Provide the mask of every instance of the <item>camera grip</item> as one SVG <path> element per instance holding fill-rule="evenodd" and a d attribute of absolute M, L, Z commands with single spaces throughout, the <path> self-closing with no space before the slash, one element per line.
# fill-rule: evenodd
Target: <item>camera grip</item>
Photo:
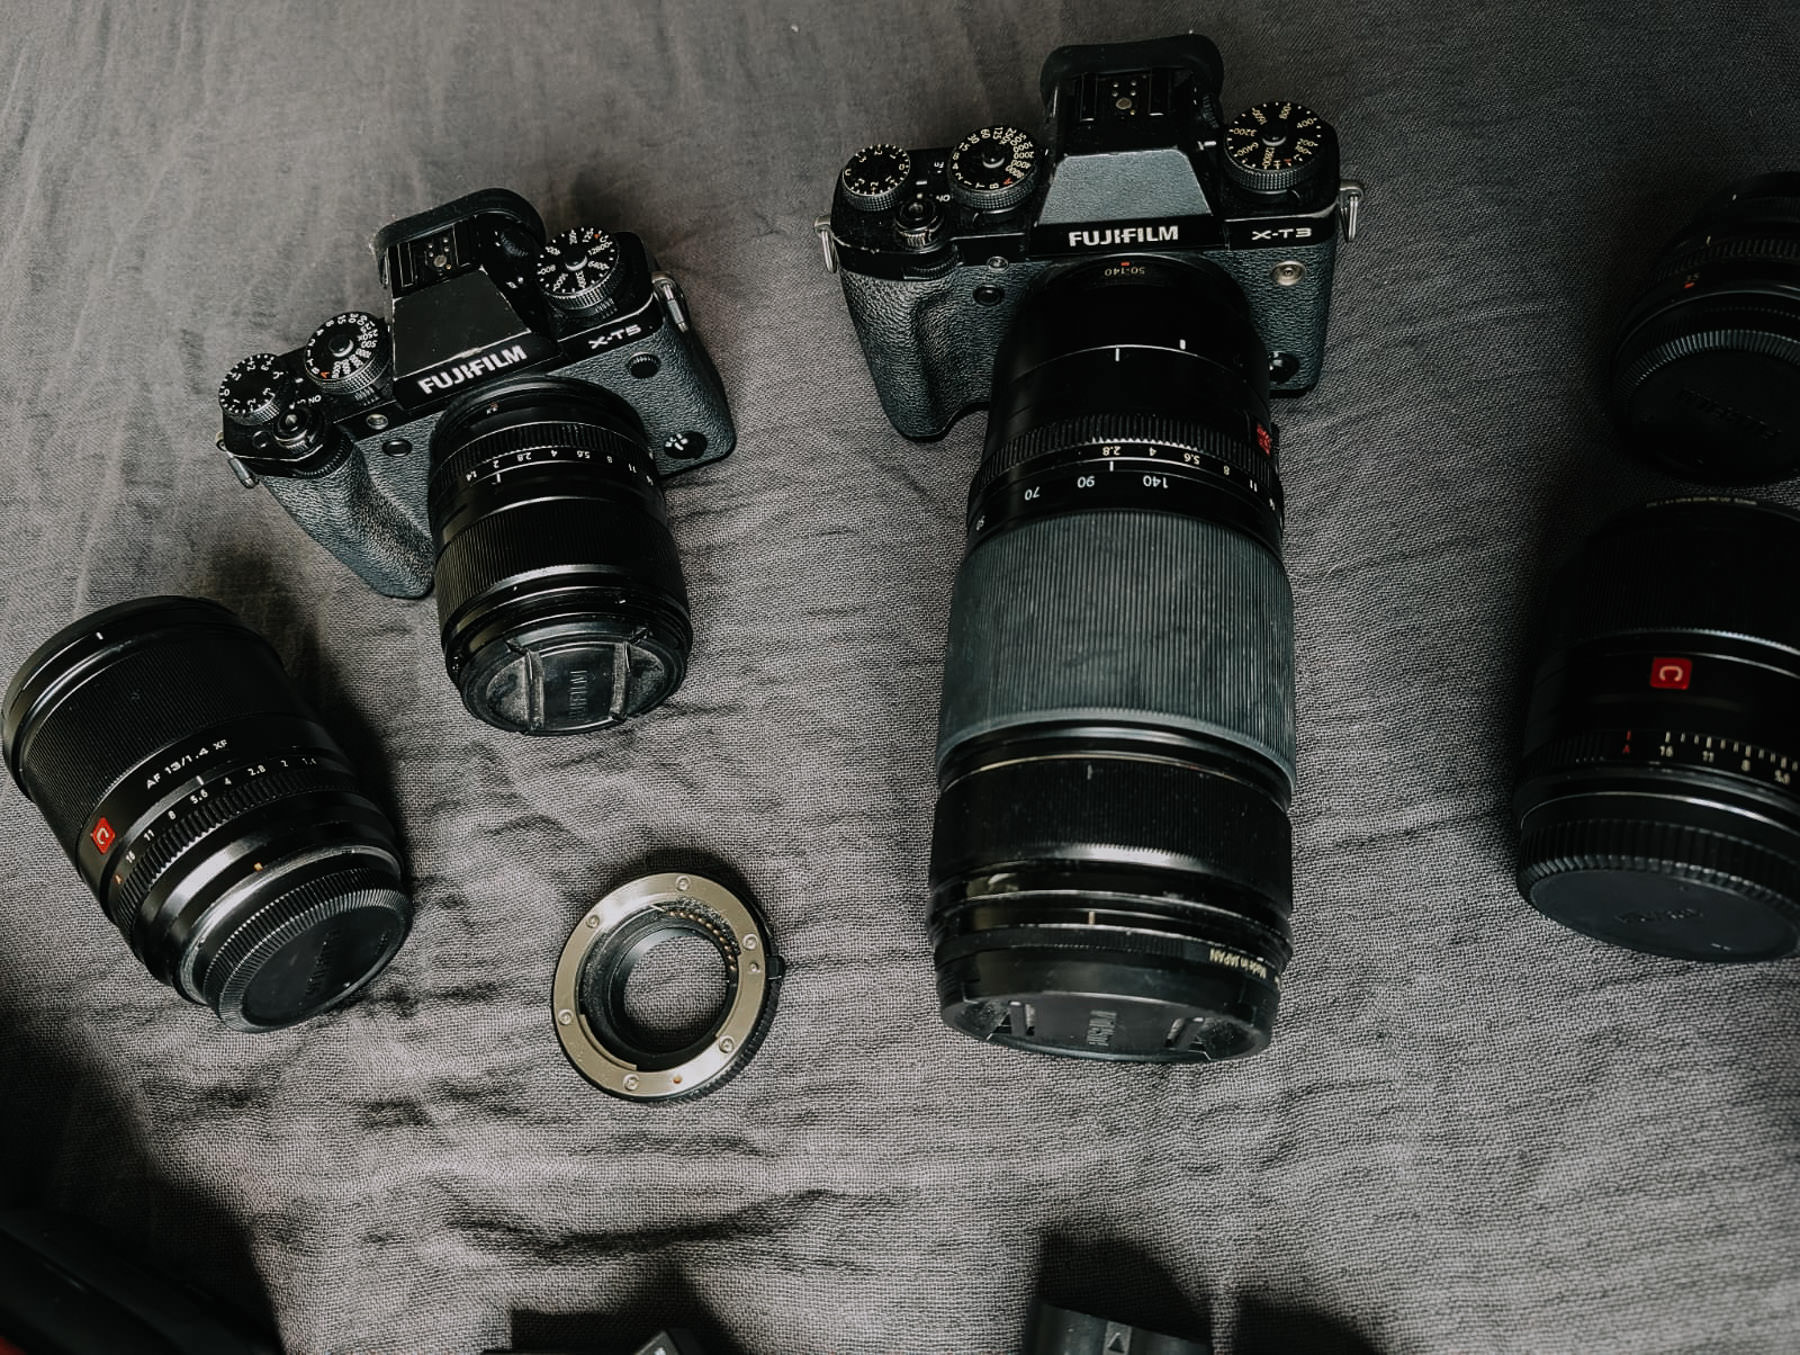
<path fill-rule="evenodd" d="M 1046 265 L 1025 262 L 1002 269 L 963 267 L 933 279 L 889 279 L 845 270 L 840 274 L 848 307 L 884 410 L 897 431 L 917 441 L 940 438 L 963 412 L 990 399 L 994 359 L 1022 296 Z M 1000 295 L 988 303 L 976 300 L 977 289 L 991 289 Z"/>
<path fill-rule="evenodd" d="M 263 482 L 298 525 L 378 592 L 389 597 L 418 598 L 430 593 L 435 551 L 425 515 L 425 493 L 407 493 L 406 477 L 396 465 L 385 476 L 372 476 L 363 454 L 353 450 L 328 474 L 312 478 L 266 476 Z M 424 451 L 416 450 L 408 456 L 423 459 Z"/>

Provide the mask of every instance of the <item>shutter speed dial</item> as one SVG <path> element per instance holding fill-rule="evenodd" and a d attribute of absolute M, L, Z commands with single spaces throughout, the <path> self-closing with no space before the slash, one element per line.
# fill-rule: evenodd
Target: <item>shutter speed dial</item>
<path fill-rule="evenodd" d="M 864 211 L 881 211 L 893 206 L 912 173 L 912 161 L 907 151 L 890 144 L 879 144 L 865 148 L 852 157 L 841 174 L 840 181 L 845 199 L 851 205 Z"/>
<path fill-rule="evenodd" d="M 537 255 L 536 276 L 541 290 L 559 310 L 593 316 L 613 309 L 614 295 L 622 279 L 619 246 L 607 231 L 586 225 L 561 232 L 544 244 Z"/>
<path fill-rule="evenodd" d="M 260 353 L 239 361 L 228 372 L 219 386 L 218 399 L 223 415 L 233 423 L 246 428 L 262 427 L 276 419 L 289 402 L 291 378 L 281 369 L 278 356 L 267 353 Z"/>
<path fill-rule="evenodd" d="M 1230 177 L 1241 187 L 1256 193 L 1281 193 L 1307 182 L 1326 166 L 1326 151 L 1336 137 L 1331 126 L 1305 106 L 1291 101 L 1274 100 L 1249 108 L 1232 120 L 1225 137 L 1225 166 Z"/>
<path fill-rule="evenodd" d="M 306 345 L 303 359 L 306 375 L 322 391 L 328 394 L 353 398 L 363 396 L 378 386 L 390 370 L 391 360 L 385 325 L 376 316 L 363 312 L 347 312 L 333 317 L 316 329 Z"/>
<path fill-rule="evenodd" d="M 954 199 L 976 210 L 1003 210 L 1025 200 L 1034 188 L 1038 164 L 1037 145 L 1027 133 L 1013 127 L 994 126 L 970 134 L 952 150 L 948 164 L 948 183 Z"/>

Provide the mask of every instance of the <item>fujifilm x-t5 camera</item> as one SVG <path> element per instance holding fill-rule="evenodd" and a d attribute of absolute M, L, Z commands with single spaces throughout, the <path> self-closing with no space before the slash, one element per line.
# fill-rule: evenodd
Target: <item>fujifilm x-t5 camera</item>
<path fill-rule="evenodd" d="M 539 215 L 518 195 L 492 188 L 393 224 L 374 237 L 373 249 L 392 302 L 392 321 L 357 311 L 329 318 L 300 349 L 241 360 L 221 383 L 222 447 L 243 484 L 264 483 L 303 528 L 381 594 L 412 599 L 436 587 L 447 665 L 471 712 L 500 728 L 543 734 L 597 728 L 654 707 L 680 684 L 691 640 L 687 598 L 662 496 L 662 478 L 728 455 L 736 437 L 719 378 L 692 328 L 681 291 L 635 236 L 583 225 L 547 239 Z"/>
<path fill-rule="evenodd" d="M 1024 296 L 1045 274 L 1079 260 L 1138 251 L 1209 259 L 1238 284 L 1270 354 L 1272 392 L 1285 395 L 1311 390 L 1320 374 L 1337 242 L 1354 238 L 1362 186 L 1340 181 L 1337 133 L 1298 101 L 1273 99 L 1225 120 L 1220 114 L 1221 56 L 1209 38 L 1183 35 L 1154 41 L 1057 48 L 1040 76 L 1050 133 L 1047 145 L 1017 127 L 997 126 L 974 131 L 955 146 L 908 150 L 884 143 L 858 151 L 838 177 L 831 215 L 818 222 L 829 268 L 838 273 L 884 409 L 898 432 L 918 440 L 941 436 L 963 411 L 988 400 L 996 353 Z"/>

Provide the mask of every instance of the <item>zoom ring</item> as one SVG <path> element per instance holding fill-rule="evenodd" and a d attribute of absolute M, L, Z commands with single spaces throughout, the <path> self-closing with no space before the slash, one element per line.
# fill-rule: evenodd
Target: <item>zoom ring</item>
<path fill-rule="evenodd" d="M 1280 502 L 1278 466 L 1275 457 L 1258 451 L 1247 428 L 1243 436 L 1236 436 L 1191 419 L 1180 419 L 1149 413 L 1089 414 L 1036 428 L 1008 441 L 979 467 L 968 497 L 972 506 L 989 485 L 1013 469 L 1035 459 L 1075 448 L 1116 443 L 1149 443 L 1173 449 L 1199 452 L 1214 457 L 1250 478 L 1266 478 L 1274 485 L 1276 497 Z"/>
<path fill-rule="evenodd" d="M 1617 869 L 1670 874 L 1724 884 L 1793 909 L 1800 900 L 1800 864 L 1749 842 L 1701 828 L 1655 821 L 1606 818 L 1570 820 L 1541 827 L 1527 827 L 1521 835 L 1519 884 L 1527 894 L 1539 881 L 1571 871 Z"/>
<path fill-rule="evenodd" d="M 130 847 L 137 855 L 127 876 L 114 875 L 115 887 L 106 891 L 105 912 L 128 939 L 133 939 L 140 904 L 170 864 L 202 838 L 241 814 L 274 801 L 319 790 L 357 790 L 354 780 L 341 770 L 324 766 L 282 769 L 214 790 L 209 786 L 208 798 L 171 821 L 165 816 L 150 844 Z"/>

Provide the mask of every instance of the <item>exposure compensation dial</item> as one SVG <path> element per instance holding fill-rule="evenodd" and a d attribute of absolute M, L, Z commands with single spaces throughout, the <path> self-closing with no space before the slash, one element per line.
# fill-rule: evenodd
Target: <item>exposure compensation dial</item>
<path fill-rule="evenodd" d="M 907 151 L 891 144 L 879 144 L 864 148 L 852 157 L 841 174 L 840 180 L 845 200 L 852 206 L 864 211 L 883 211 L 893 206 L 912 173 L 912 161 Z"/>
<path fill-rule="evenodd" d="M 276 354 L 260 353 L 237 362 L 227 373 L 219 386 L 218 399 L 223 415 L 234 424 L 248 428 L 261 427 L 275 420 L 288 403 L 290 378 L 282 369 Z"/>

